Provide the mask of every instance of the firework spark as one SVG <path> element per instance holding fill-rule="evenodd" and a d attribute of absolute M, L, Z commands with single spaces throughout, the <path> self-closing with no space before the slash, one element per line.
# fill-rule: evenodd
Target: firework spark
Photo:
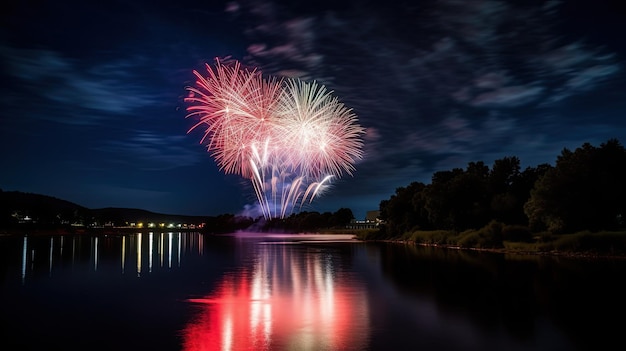
<path fill-rule="evenodd" d="M 238 175 L 250 180 L 265 218 L 283 218 L 310 202 L 328 186 L 332 178 L 354 173 L 354 162 L 362 157 L 362 135 L 365 131 L 358 123 L 356 115 L 335 97 L 322 85 L 292 79 L 266 78 L 259 71 L 244 69 L 237 61 L 226 65 L 217 60 L 215 66 L 206 65 L 207 76 L 194 71 L 197 78 L 196 86 L 188 88 L 190 95 L 184 100 L 190 104 L 187 117 L 196 117 L 199 121 L 191 127 L 189 132 L 201 126 L 206 127 L 201 143 L 205 143 L 209 151 L 222 171 Z"/>

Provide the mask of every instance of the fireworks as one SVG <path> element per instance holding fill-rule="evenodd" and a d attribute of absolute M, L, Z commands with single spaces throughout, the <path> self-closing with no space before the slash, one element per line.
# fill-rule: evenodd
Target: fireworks
<path fill-rule="evenodd" d="M 197 117 L 198 121 L 189 131 L 205 126 L 204 136 L 201 141 L 214 158 L 220 169 L 226 173 L 238 174 L 251 181 L 262 212 L 265 218 L 283 218 L 312 200 L 328 186 L 332 178 L 352 173 L 355 169 L 354 162 L 362 157 L 362 140 L 363 128 L 358 125 L 356 115 L 321 85 L 293 79 L 265 78 L 259 71 L 245 69 L 237 62 L 226 65 L 217 60 L 214 68 L 206 64 L 207 76 L 194 71 L 197 78 L 196 86 L 188 88 L 190 95 L 184 100 L 190 104 L 187 117 Z"/>

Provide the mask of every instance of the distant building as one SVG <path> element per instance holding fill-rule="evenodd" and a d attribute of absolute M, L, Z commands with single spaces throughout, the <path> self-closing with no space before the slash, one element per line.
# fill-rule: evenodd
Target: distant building
<path fill-rule="evenodd" d="M 380 211 L 376 210 L 366 211 L 366 218 L 363 220 L 358 220 L 354 219 L 345 227 L 348 229 L 373 229 L 377 228 L 380 223 L 379 215 L 380 217 Z"/>
<path fill-rule="evenodd" d="M 380 211 L 378 210 L 373 210 L 371 211 L 367 211 L 365 220 L 368 221 L 374 222 L 379 221 L 380 213 Z"/>

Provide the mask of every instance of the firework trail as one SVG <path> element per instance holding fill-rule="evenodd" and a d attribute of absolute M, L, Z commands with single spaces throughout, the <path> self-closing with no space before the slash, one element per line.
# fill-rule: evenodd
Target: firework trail
<path fill-rule="evenodd" d="M 365 131 L 358 123 L 356 115 L 335 97 L 322 85 L 292 79 L 266 78 L 259 71 L 244 69 L 237 61 L 226 65 L 217 60 L 215 66 L 206 65 L 207 76 L 194 71 L 197 80 L 195 87 L 189 87 L 189 96 L 184 100 L 189 103 L 187 116 L 199 119 L 188 131 L 204 126 L 205 130 L 200 142 L 205 144 L 221 170 L 230 174 L 238 174 L 251 181 L 261 209 L 265 218 L 282 218 L 301 208 L 304 203 L 310 202 L 328 186 L 332 178 L 354 173 L 354 162 L 362 157 L 362 135 Z"/>

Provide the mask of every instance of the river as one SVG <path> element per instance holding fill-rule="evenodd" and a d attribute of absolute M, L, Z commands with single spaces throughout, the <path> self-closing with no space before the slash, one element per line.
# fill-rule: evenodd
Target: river
<path fill-rule="evenodd" d="M 0 237 L 0 294 L 3 349 L 116 350 L 548 350 L 603 350 L 622 343 L 626 305 L 626 290 L 622 282 L 626 268 L 626 260 L 514 255 L 416 246 L 411 244 L 359 242 L 346 235 L 236 233 L 216 236 L 191 232 L 147 232 L 112 235 L 8 235 Z"/>

